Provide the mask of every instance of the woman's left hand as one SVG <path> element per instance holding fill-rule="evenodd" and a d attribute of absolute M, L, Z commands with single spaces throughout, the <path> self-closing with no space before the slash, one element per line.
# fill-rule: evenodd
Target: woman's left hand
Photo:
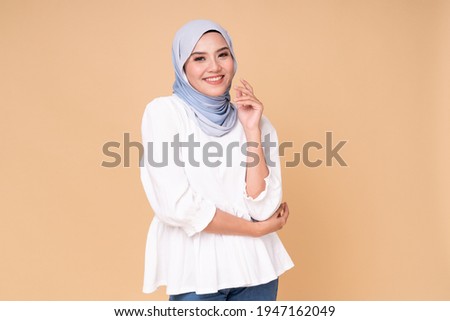
<path fill-rule="evenodd" d="M 252 86 L 245 80 L 241 79 L 242 86 L 235 86 L 236 93 L 235 104 L 238 109 L 238 117 L 246 132 L 251 132 L 259 129 L 260 120 L 264 109 L 263 104 L 255 97 Z"/>

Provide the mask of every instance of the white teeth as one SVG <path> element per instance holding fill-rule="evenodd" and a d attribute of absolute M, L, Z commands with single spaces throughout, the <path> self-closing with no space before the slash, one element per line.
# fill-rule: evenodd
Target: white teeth
<path fill-rule="evenodd" d="M 216 81 L 220 80 L 223 76 L 217 76 L 219 77 L 207 78 L 204 80 L 208 81 Z"/>

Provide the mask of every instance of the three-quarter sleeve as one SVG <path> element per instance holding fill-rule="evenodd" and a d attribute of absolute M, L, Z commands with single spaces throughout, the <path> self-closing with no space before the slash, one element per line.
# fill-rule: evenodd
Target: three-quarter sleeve
<path fill-rule="evenodd" d="M 281 172 L 279 156 L 279 145 L 276 131 L 267 118 L 264 115 L 261 120 L 261 124 L 262 142 L 267 165 L 269 173 L 264 179 L 265 183 L 265 188 L 257 197 L 253 198 L 247 194 L 245 181 L 243 190 L 244 200 L 250 215 L 255 220 L 260 221 L 268 219 L 277 209 L 280 206 L 282 198 L 282 189 Z"/>
<path fill-rule="evenodd" d="M 205 199 L 191 188 L 182 164 L 183 156 L 181 151 L 175 151 L 172 145 L 175 136 L 182 134 L 183 127 L 179 109 L 163 98 L 157 98 L 147 105 L 142 122 L 142 138 L 144 153 L 141 163 L 141 180 L 146 194 L 156 217 L 162 222 L 168 225 L 182 228 L 189 237 L 203 230 L 212 220 L 216 211 L 215 204 Z"/>

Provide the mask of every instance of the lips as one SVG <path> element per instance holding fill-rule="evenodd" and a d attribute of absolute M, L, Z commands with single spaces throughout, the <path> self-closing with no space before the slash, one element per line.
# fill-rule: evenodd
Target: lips
<path fill-rule="evenodd" d="M 216 76 L 205 78 L 204 79 L 207 83 L 215 85 L 219 84 L 223 81 L 224 77 L 224 75 L 218 75 L 220 76 Z"/>

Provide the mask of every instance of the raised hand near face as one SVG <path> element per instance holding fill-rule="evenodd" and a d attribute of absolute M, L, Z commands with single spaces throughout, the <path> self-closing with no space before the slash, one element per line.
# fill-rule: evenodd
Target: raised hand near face
<path fill-rule="evenodd" d="M 238 117 L 246 133 L 260 130 L 259 126 L 264 107 L 262 103 L 257 99 L 254 93 L 252 86 L 245 80 L 241 79 L 241 86 L 235 86 L 234 88 L 236 92 L 236 97 L 234 102 L 238 110 Z"/>

